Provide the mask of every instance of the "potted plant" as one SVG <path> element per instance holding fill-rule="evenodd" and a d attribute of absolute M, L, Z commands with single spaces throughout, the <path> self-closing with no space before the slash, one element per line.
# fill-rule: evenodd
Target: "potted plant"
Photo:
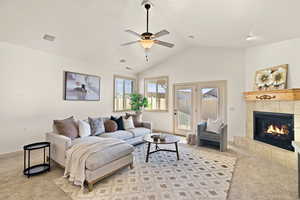
<path fill-rule="evenodd" d="M 137 93 L 134 93 L 130 94 L 130 100 L 131 110 L 135 111 L 135 113 L 137 116 L 138 121 L 142 121 L 142 113 L 143 109 L 147 107 L 148 106 L 148 102 L 147 98 L 142 96 L 141 94 Z"/>

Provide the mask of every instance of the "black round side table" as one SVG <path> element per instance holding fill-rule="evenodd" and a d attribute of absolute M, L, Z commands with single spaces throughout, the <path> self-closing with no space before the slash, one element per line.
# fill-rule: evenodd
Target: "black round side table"
<path fill-rule="evenodd" d="M 23 174 L 27 176 L 28 178 L 31 176 L 46 172 L 46 171 L 50 171 L 50 159 L 51 161 L 50 152 L 50 143 L 48 142 L 38 142 L 40 143 L 35 143 L 27 145 L 26 145 L 23 147 L 24 151 L 24 167 Z M 39 149 L 43 149 L 44 157 L 43 164 L 40 164 L 32 166 L 30 164 L 31 159 L 30 154 L 32 150 L 36 150 Z M 46 149 L 48 146 L 48 158 L 46 161 Z"/>

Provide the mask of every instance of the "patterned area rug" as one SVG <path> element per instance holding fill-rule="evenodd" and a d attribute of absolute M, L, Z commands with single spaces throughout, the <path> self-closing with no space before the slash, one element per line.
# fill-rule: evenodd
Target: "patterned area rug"
<path fill-rule="evenodd" d="M 137 146 L 134 155 L 134 170 L 127 168 L 120 171 L 114 175 L 103 180 L 94 186 L 94 190 L 88 194 L 87 190 L 83 191 L 77 186 L 73 185 L 64 178 L 60 178 L 54 181 L 60 188 L 74 200 L 226 200 L 230 186 L 236 160 L 237 158 L 225 156 L 219 153 L 213 153 L 191 147 L 184 144 L 179 144 L 180 161 L 177 161 L 175 153 L 167 152 L 160 152 L 151 154 L 148 163 L 145 164 L 146 144 Z M 173 145 L 165 145 L 160 148 L 173 148 Z"/>

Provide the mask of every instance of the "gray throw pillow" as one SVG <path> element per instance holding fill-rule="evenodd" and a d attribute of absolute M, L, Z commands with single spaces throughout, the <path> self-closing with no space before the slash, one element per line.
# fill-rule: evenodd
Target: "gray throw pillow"
<path fill-rule="evenodd" d="M 91 135 L 92 135 L 96 136 L 101 134 L 105 132 L 104 122 L 103 118 L 90 118 L 89 116 L 88 120 L 91 128 Z"/>

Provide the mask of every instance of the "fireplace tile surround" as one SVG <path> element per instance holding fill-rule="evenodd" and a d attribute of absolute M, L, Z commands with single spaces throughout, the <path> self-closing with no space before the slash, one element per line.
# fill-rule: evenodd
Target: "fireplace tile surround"
<path fill-rule="evenodd" d="M 264 112 L 281 113 L 294 114 L 294 137 L 295 141 L 300 141 L 300 101 L 274 101 L 262 100 L 260 101 L 246 101 L 246 137 L 242 137 L 238 136 L 234 137 L 234 144 L 247 149 L 254 154 L 274 162 L 276 162 L 289 168 L 296 169 L 297 167 L 297 156 L 295 152 L 290 151 L 268 144 L 258 141 L 254 140 L 253 133 L 254 135 L 253 124 L 253 111 Z"/>

